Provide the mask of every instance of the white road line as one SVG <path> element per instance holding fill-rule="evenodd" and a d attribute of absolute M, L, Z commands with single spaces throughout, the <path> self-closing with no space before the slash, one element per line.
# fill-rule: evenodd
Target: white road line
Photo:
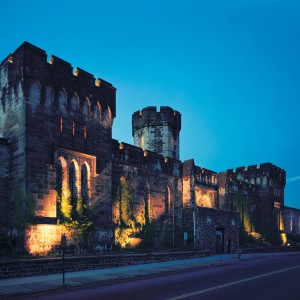
<path fill-rule="evenodd" d="M 282 269 L 277 271 L 266 273 L 261 275 L 255 276 L 240 280 L 232 282 L 225 284 L 220 285 L 213 287 L 201 290 L 190 293 L 184 294 L 176 297 L 165 299 L 168 300 L 173 300 L 182 299 L 197 295 L 220 289 L 242 283 L 260 278 L 265 277 L 276 274 L 288 271 L 295 269 L 300 268 L 300 265 L 298 265 L 293 267 Z"/>

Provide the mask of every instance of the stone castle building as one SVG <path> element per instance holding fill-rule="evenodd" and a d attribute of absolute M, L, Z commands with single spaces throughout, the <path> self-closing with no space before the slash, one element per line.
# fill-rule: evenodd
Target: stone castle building
<path fill-rule="evenodd" d="M 13 191 L 20 189 L 25 190 L 37 200 L 37 212 L 35 225 L 29 227 L 26 237 L 28 250 L 32 252 L 46 252 L 59 243 L 60 233 L 56 224 L 58 216 L 57 193 L 65 188 L 69 189 L 74 200 L 80 196 L 85 204 L 97 206 L 97 232 L 95 246 L 110 248 L 114 241 L 112 217 L 113 198 L 122 178 L 126 178 L 132 187 L 134 199 L 133 208 L 135 212 L 149 206 L 151 213 L 151 219 L 164 221 L 181 228 L 198 248 L 224 252 L 233 252 L 237 250 L 239 225 L 249 232 L 258 232 L 265 236 L 271 232 L 284 232 L 284 203 L 285 171 L 269 163 L 229 170 L 225 172 L 219 173 L 194 165 L 194 160 L 179 161 L 179 151 L 181 120 L 181 114 L 169 107 L 161 107 L 159 111 L 154 107 L 148 107 L 134 113 L 132 117 L 132 133 L 134 140 L 134 145 L 119 142 L 112 138 L 113 121 L 116 116 L 116 90 L 113 85 L 102 79 L 95 79 L 93 75 L 79 68 L 75 69 L 67 62 L 53 55 L 48 62 L 45 51 L 24 41 L 20 47 L 1 62 L 0 71 L 0 224 L 9 229 L 14 222 L 15 214 L 13 207 Z M 43 241 L 42 249 L 36 249 L 36 240 Z M 76 208 L 76 200 L 71 204 Z"/>

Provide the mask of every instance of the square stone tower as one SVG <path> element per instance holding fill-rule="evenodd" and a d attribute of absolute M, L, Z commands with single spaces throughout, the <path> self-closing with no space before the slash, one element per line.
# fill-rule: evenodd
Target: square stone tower
<path fill-rule="evenodd" d="M 0 67 L 0 135 L 5 141 L 2 146 L 8 145 L 8 155 L 9 189 L 11 195 L 14 190 L 22 189 L 36 198 L 38 206 L 37 216 L 39 224 L 56 224 L 57 212 L 57 191 L 67 187 L 75 197 L 82 197 L 87 205 L 99 203 L 99 228 L 111 227 L 111 150 L 113 121 L 116 114 L 116 89 L 109 83 L 101 79 L 95 80 L 94 76 L 79 68 L 75 69 L 67 62 L 53 55 L 48 61 L 45 51 L 25 41 L 16 51 L 1 62 Z M 14 217 L 11 208 L 9 213 L 9 223 Z M 12 207 L 12 199 L 9 199 L 10 207 Z"/>

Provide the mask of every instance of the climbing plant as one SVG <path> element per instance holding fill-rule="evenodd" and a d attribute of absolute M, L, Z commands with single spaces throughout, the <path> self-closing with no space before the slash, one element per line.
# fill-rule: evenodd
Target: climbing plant
<path fill-rule="evenodd" d="M 231 210 L 238 212 L 240 221 L 240 243 L 242 244 L 246 242 L 250 239 L 250 233 L 254 230 L 251 218 L 250 205 L 250 204 L 246 196 L 246 195 L 239 193 L 232 193 L 230 199 L 229 206 Z"/>
<path fill-rule="evenodd" d="M 13 205 L 14 213 L 13 226 L 16 230 L 17 234 L 17 240 L 16 247 L 18 252 L 25 252 L 25 235 L 26 229 L 28 225 L 33 223 L 34 219 L 37 209 L 37 202 L 34 196 L 23 189 L 16 189 L 13 194 Z"/>
<path fill-rule="evenodd" d="M 132 188 L 129 182 L 122 176 L 114 198 L 113 207 L 113 221 L 115 229 L 114 231 L 115 239 L 115 244 L 121 248 L 128 248 L 137 246 L 141 241 L 140 237 L 146 223 L 145 212 L 145 205 L 140 205 L 138 210 L 135 210 L 133 204 L 134 196 Z"/>
<path fill-rule="evenodd" d="M 88 206 L 80 196 L 76 202 L 76 207 L 72 207 L 72 198 L 70 190 L 67 188 L 61 188 L 61 194 L 57 193 L 57 200 L 59 209 L 58 216 L 58 223 L 63 233 L 65 233 L 74 243 L 77 247 L 79 251 L 81 245 L 83 245 L 91 235 L 95 228 L 94 224 L 96 219 L 95 206 Z"/>

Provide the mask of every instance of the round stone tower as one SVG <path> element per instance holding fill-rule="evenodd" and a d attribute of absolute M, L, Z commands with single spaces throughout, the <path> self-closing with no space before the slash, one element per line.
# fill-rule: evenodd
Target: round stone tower
<path fill-rule="evenodd" d="M 132 134 L 134 138 L 134 145 L 143 148 L 143 149 L 155 152 L 171 158 L 179 159 L 179 134 L 181 127 L 181 114 L 169 107 L 160 107 L 160 111 L 157 111 L 156 107 L 147 107 L 142 110 L 135 112 L 132 117 Z"/>

